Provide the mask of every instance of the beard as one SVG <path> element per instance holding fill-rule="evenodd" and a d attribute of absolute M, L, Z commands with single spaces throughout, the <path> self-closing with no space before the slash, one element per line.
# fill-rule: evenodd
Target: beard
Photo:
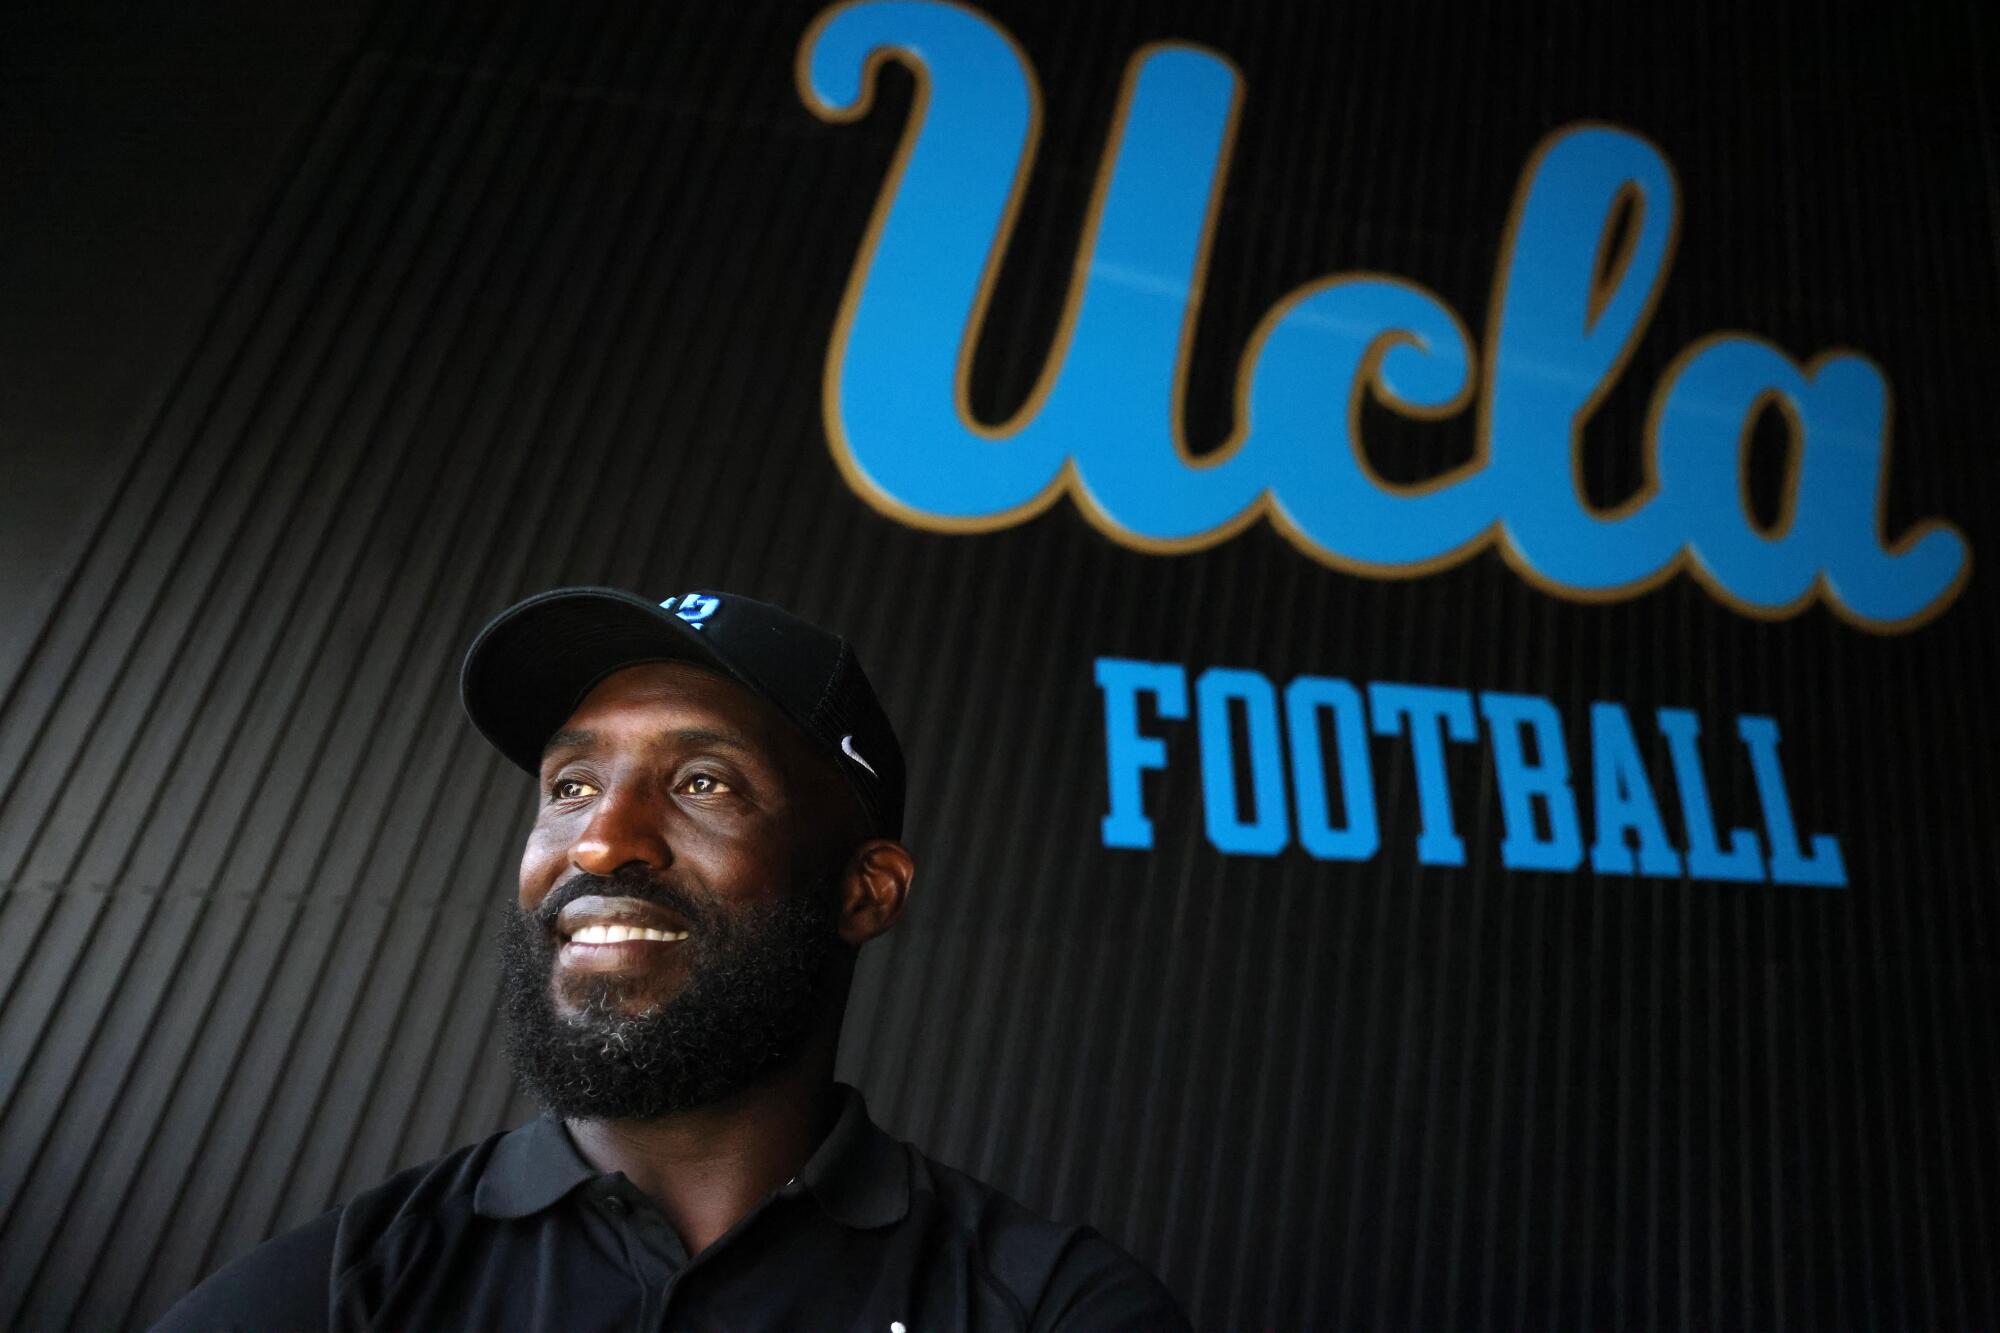
<path fill-rule="evenodd" d="M 579 874 L 556 887 L 532 913 L 504 907 L 499 932 L 508 1056 L 518 1084 L 551 1112 L 568 1119 L 651 1119 L 712 1103 L 750 1086 L 800 1053 L 826 1009 L 833 963 L 845 947 L 836 930 L 835 876 L 807 882 L 776 904 L 731 909 L 689 894 L 667 881 L 621 873 L 613 878 Z M 565 988 L 574 1004 L 567 1012 L 558 1007 L 552 988 L 559 939 L 553 926 L 561 907 L 586 893 L 636 897 L 670 908 L 689 923 L 685 979 L 671 999 L 630 1012 L 631 980 L 611 973 L 580 976 Z"/>

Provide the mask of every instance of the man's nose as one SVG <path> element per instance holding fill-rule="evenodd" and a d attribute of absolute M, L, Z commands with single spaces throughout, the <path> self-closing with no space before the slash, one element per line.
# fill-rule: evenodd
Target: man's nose
<path fill-rule="evenodd" d="M 674 860 L 658 805 L 640 788 L 627 784 L 608 788 L 593 806 L 590 819 L 571 846 L 568 859 L 577 870 L 609 878 L 627 865 L 641 864 L 655 871 L 663 870 Z"/>

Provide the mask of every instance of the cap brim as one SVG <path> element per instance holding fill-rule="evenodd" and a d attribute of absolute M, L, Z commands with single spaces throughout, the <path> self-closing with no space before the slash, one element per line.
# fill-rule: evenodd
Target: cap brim
<path fill-rule="evenodd" d="M 546 740 L 560 728 L 595 684 L 625 666 L 664 660 L 689 660 L 738 680 L 739 674 L 706 644 L 699 630 L 658 605 L 618 589 L 565 587 L 531 597 L 505 610 L 483 629 L 467 653 L 461 673 L 461 698 L 474 725 L 510 761 L 531 774 L 538 773 Z"/>

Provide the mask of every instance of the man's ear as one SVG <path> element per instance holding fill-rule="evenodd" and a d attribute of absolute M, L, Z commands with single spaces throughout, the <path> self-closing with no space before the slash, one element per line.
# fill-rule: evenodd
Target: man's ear
<path fill-rule="evenodd" d="M 914 877 L 914 858 L 900 843 L 885 839 L 872 839 L 859 845 L 851 856 L 842 881 L 839 932 L 845 943 L 856 948 L 889 930 L 904 910 Z"/>

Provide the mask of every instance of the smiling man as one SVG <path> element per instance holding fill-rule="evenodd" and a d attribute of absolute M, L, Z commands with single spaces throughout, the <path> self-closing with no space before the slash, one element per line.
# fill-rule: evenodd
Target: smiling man
<path fill-rule="evenodd" d="M 618 590 L 581 588 L 542 593 L 503 612 L 473 642 L 460 681 L 467 711 L 482 734 L 539 784 L 515 902 L 504 913 L 500 942 L 510 1056 L 517 1078 L 547 1109 L 536 1121 L 408 1170 L 217 1272 L 165 1316 L 160 1329 L 538 1329 L 1173 1330 L 1187 1327 L 1164 1288 L 1136 1262 L 1088 1227 L 1058 1226 L 874 1127 L 857 1092 L 832 1078 L 856 950 L 894 925 L 907 904 L 915 863 L 901 842 L 905 763 L 895 733 L 846 642 L 771 605 L 730 594 L 692 593 L 657 604 Z"/>

